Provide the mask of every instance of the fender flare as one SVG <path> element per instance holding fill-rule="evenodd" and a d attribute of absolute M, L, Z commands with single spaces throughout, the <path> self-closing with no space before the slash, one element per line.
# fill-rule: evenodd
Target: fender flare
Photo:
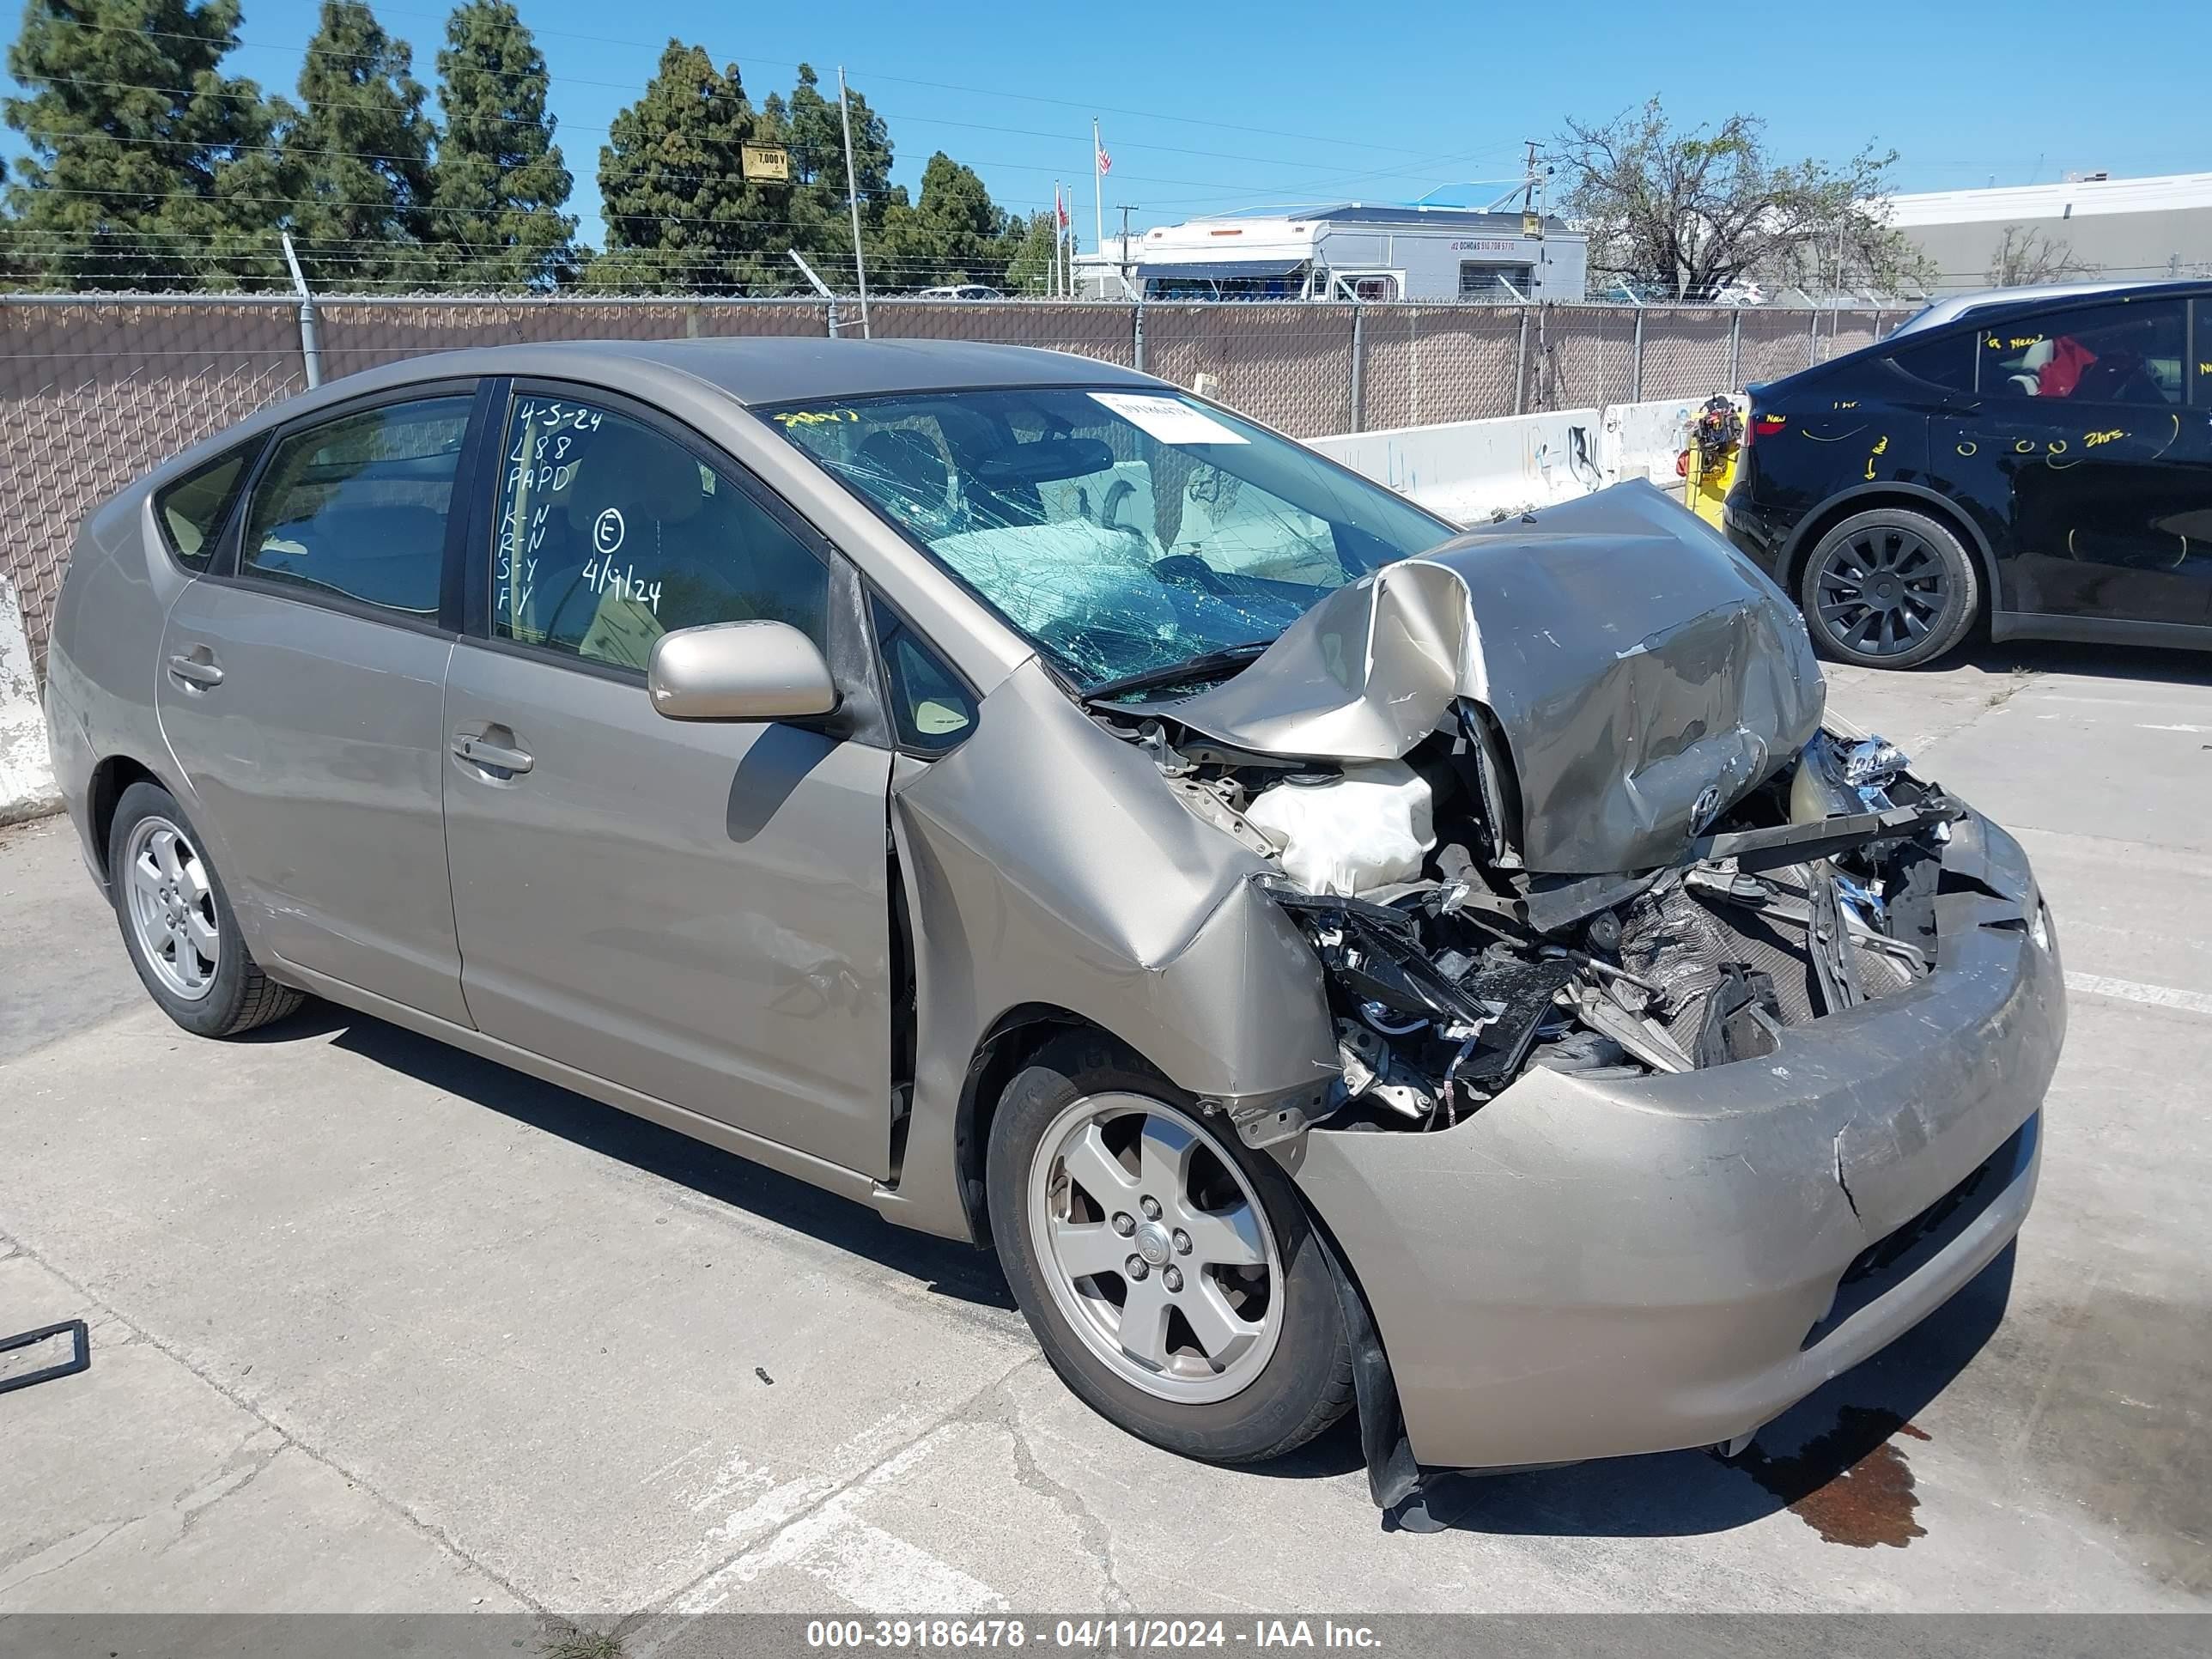
<path fill-rule="evenodd" d="M 1984 531 L 1958 499 L 1924 485 L 1900 480 L 1882 479 L 1853 485 L 1823 500 L 1815 508 L 1802 516 L 1788 534 L 1776 564 L 1784 574 L 1784 588 L 1795 598 L 1802 573 L 1802 561 L 1814 544 L 1808 533 L 1811 526 L 1836 520 L 1839 510 L 1862 500 L 1872 504 L 1903 497 L 1925 503 L 1937 509 L 1945 521 L 1960 528 L 1967 549 L 1978 561 L 1992 611 L 2003 611 L 1996 557 Z"/>

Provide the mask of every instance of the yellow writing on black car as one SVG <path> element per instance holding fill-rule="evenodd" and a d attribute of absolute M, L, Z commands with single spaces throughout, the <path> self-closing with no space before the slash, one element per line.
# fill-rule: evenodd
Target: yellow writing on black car
<path fill-rule="evenodd" d="M 1888 443 L 1887 434 L 1884 434 L 1875 443 L 1871 449 L 1866 465 L 1865 478 L 1871 481 L 1875 476 L 1875 459 L 1886 453 Z"/>
<path fill-rule="evenodd" d="M 859 422 L 857 412 L 848 409 L 821 410 L 787 410 L 775 412 L 770 418 L 787 428 Z"/>
<path fill-rule="evenodd" d="M 1994 350 L 2022 350 L 2042 343 L 2046 336 L 2038 335 L 2002 337 L 1993 335 L 1988 337 L 1985 343 L 1989 349 Z"/>
<path fill-rule="evenodd" d="M 2123 429 L 2107 429 L 2085 434 L 2084 440 L 2085 447 L 2093 447 L 2110 443 L 2124 438 L 2129 434 Z"/>

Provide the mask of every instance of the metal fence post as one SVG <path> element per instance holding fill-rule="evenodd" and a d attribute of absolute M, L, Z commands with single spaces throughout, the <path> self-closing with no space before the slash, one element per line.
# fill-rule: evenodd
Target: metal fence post
<path fill-rule="evenodd" d="M 1634 321 L 1634 354 L 1632 369 L 1631 402 L 1641 402 L 1643 396 L 1644 335 L 1644 317 L 1640 303 L 1636 311 Z"/>
<path fill-rule="evenodd" d="M 282 246 L 300 301 L 298 315 L 304 374 L 307 387 L 312 390 L 322 385 L 322 367 L 317 314 L 313 297 L 300 266 L 289 234 L 280 233 Z"/>
<path fill-rule="evenodd" d="M 1526 413 L 1526 375 L 1528 320 L 1528 308 L 1525 305 L 1520 309 L 1517 332 L 1513 413 L 1517 416 Z"/>
<path fill-rule="evenodd" d="M 1812 310 L 1808 343 L 1808 368 L 1814 367 L 1817 361 L 1819 308 L 1816 305 Z"/>
<path fill-rule="evenodd" d="M 1742 384 L 1741 368 L 1741 344 L 1742 311 L 1740 307 L 1732 312 L 1729 338 L 1729 386 L 1731 391 L 1740 389 Z"/>
<path fill-rule="evenodd" d="M 1349 380 L 1349 430 L 1356 434 L 1364 430 L 1364 397 L 1363 377 L 1364 355 L 1364 306 L 1356 301 L 1352 306 L 1350 373 Z"/>
<path fill-rule="evenodd" d="M 1537 310 L 1536 377 L 1537 404 L 1548 406 L 1548 394 L 1546 388 L 1546 374 L 1550 362 L 1548 352 L 1548 313 L 1551 307 L 1551 301 L 1538 302 Z"/>
<path fill-rule="evenodd" d="M 1144 306 L 1140 295 L 1133 304 L 1133 367 L 1139 374 L 1146 371 L 1144 327 Z"/>

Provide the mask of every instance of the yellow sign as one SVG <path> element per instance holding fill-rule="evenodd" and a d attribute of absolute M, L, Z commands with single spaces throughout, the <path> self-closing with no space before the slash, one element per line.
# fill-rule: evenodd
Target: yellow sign
<path fill-rule="evenodd" d="M 1541 215 L 1529 210 L 1522 215 L 1522 234 L 1525 238 L 1540 239 L 1543 236 L 1543 222 Z"/>
<path fill-rule="evenodd" d="M 789 158 L 787 149 L 776 146 L 746 144 L 741 146 L 741 173 L 747 181 L 787 182 L 790 177 Z"/>

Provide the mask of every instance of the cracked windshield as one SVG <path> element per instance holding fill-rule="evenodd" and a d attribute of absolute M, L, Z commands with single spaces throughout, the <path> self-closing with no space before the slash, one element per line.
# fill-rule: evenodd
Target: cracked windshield
<path fill-rule="evenodd" d="M 1197 401 L 1151 391 L 1036 388 L 905 394 L 765 410 L 767 419 L 969 586 L 1089 694 L 1132 697 L 1171 694 L 1233 672 L 1329 591 L 1449 538 L 1452 527 L 1380 487 L 1334 468 L 1304 449 Z"/>

